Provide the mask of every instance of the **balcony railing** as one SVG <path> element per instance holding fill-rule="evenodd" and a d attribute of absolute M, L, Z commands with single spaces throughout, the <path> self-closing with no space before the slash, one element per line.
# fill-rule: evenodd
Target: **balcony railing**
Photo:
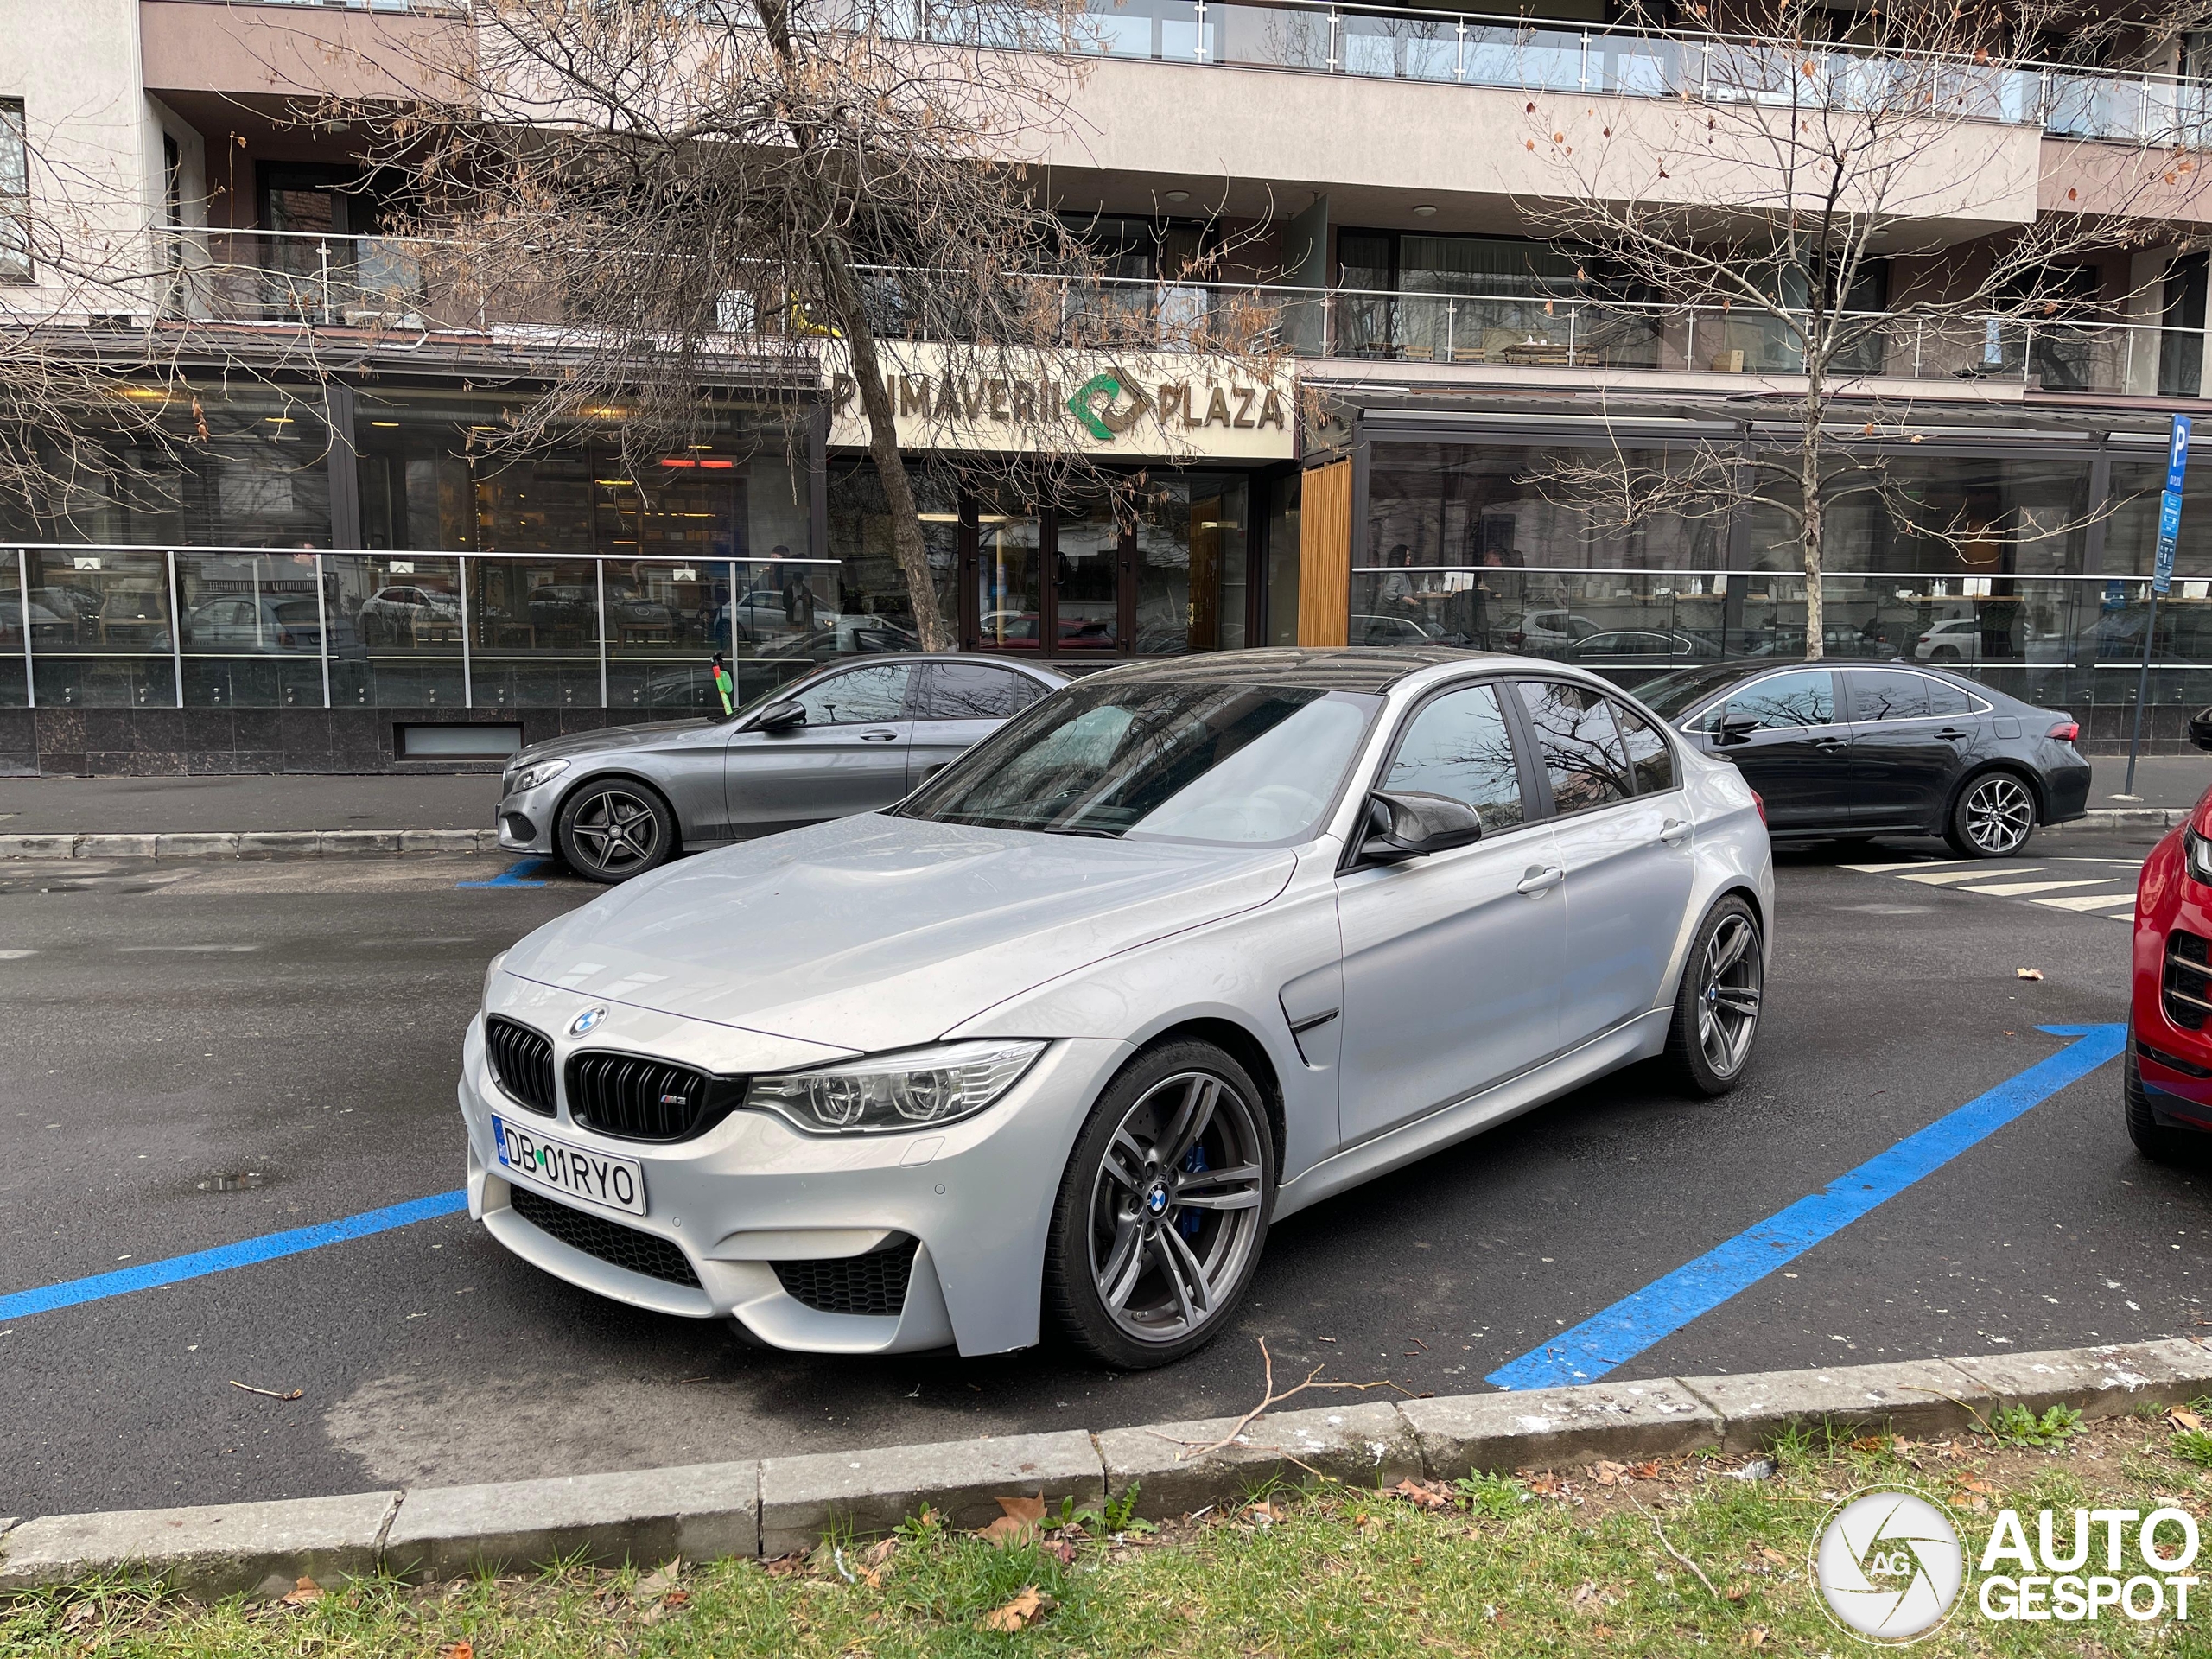
<path fill-rule="evenodd" d="M 2212 123 L 2212 85 L 2186 78 L 2042 65 L 1995 67 L 1963 58 L 1885 56 L 1841 47 L 1813 48 L 1724 35 L 1656 35 L 1533 19 L 1298 0 L 1088 0 L 1090 16 L 1077 49 L 1101 55 L 1544 92 L 1707 100 L 1888 105 L 1908 80 L 1914 100 L 1936 116 L 2040 127 L 2051 135 L 2139 143 L 2196 142 Z M 939 38 L 959 34 L 960 10 L 929 11 L 919 32 Z"/>
<path fill-rule="evenodd" d="M 1631 303 L 1567 292 L 1479 295 L 1131 279 L 1089 281 L 1042 275 L 1013 278 L 1042 336 L 1076 348 L 1292 355 L 1310 359 L 1363 359 L 1514 372 L 1500 378 L 1526 381 L 1529 371 L 1799 375 L 1806 369 L 1798 333 L 1783 315 L 1738 307 Z M 307 326 L 403 336 L 435 331 L 582 341 L 590 322 L 569 316 L 556 283 L 508 267 L 488 272 L 450 245 L 418 239 L 213 231 L 177 232 L 141 294 L 119 296 L 117 308 L 174 322 Z M 2197 396 L 2203 381 L 2206 330 L 2150 324 L 1911 310 L 1847 315 L 1845 345 L 1824 365 L 1829 378 L 2005 382 L 2082 394 Z M 731 293 L 719 308 L 718 325 L 733 345 L 752 339 L 804 353 L 830 332 L 792 308 L 752 293 Z M 864 272 L 878 300 L 877 327 L 884 338 L 959 338 L 958 322 L 927 315 L 926 287 L 888 269 Z"/>

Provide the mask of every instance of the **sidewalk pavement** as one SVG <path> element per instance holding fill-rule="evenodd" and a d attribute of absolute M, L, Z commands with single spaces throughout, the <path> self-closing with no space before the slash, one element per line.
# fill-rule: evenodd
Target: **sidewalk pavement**
<path fill-rule="evenodd" d="M 493 827 L 499 783 L 495 774 L 234 775 L 154 779 L 32 778 L 0 779 L 0 834 L 161 834 L 213 831 L 252 833 L 379 829 L 475 830 Z M 2192 806 L 2212 780 L 2212 754 L 2146 755 L 2139 761 L 2133 801 L 2117 799 L 2126 775 L 2125 755 L 2094 755 L 2090 810 Z"/>
<path fill-rule="evenodd" d="M 496 774 L 359 775 L 231 775 L 156 779 L 41 778 L 0 779 L 0 835 L 47 833 L 129 834 L 207 832 L 285 832 L 376 829 L 480 830 L 493 827 L 499 781 Z"/>
<path fill-rule="evenodd" d="M 2127 764 L 2126 754 L 2088 756 L 2094 776 L 2088 805 L 2092 810 L 2139 807 L 2191 807 L 2212 782 L 2212 755 L 2192 751 L 2184 754 L 2148 754 L 2139 758 L 2133 785 L 2137 801 L 2118 798 L 2125 781 Z"/>

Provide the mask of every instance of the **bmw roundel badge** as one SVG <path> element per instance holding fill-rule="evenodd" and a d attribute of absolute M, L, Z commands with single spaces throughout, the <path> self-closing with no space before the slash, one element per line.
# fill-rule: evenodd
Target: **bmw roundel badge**
<path fill-rule="evenodd" d="M 603 1022 L 609 1010 L 602 1005 L 591 1007 L 578 1014 L 569 1027 L 569 1035 L 581 1037 L 588 1033 Z"/>

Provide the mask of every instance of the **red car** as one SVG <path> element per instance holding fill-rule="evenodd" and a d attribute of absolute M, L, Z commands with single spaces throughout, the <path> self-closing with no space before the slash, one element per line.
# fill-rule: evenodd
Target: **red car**
<path fill-rule="evenodd" d="M 2126 1119 L 2131 1140 L 2145 1156 L 2165 1161 L 2196 1161 L 2212 1150 L 2212 790 L 2207 790 L 2185 825 L 2166 835 L 2146 860 L 2139 874 L 2133 935 L 2130 1039 L 2123 1066 Z M 2212 750 L 2212 709 L 2190 721 L 2190 740 L 2199 748 Z"/>

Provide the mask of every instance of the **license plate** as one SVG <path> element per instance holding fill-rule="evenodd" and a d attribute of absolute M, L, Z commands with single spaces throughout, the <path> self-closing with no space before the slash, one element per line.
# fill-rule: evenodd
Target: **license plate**
<path fill-rule="evenodd" d="M 647 1213 L 642 1166 L 635 1161 L 576 1149 L 492 1116 L 498 1158 L 504 1169 L 524 1178 L 531 1184 L 640 1216 Z"/>

